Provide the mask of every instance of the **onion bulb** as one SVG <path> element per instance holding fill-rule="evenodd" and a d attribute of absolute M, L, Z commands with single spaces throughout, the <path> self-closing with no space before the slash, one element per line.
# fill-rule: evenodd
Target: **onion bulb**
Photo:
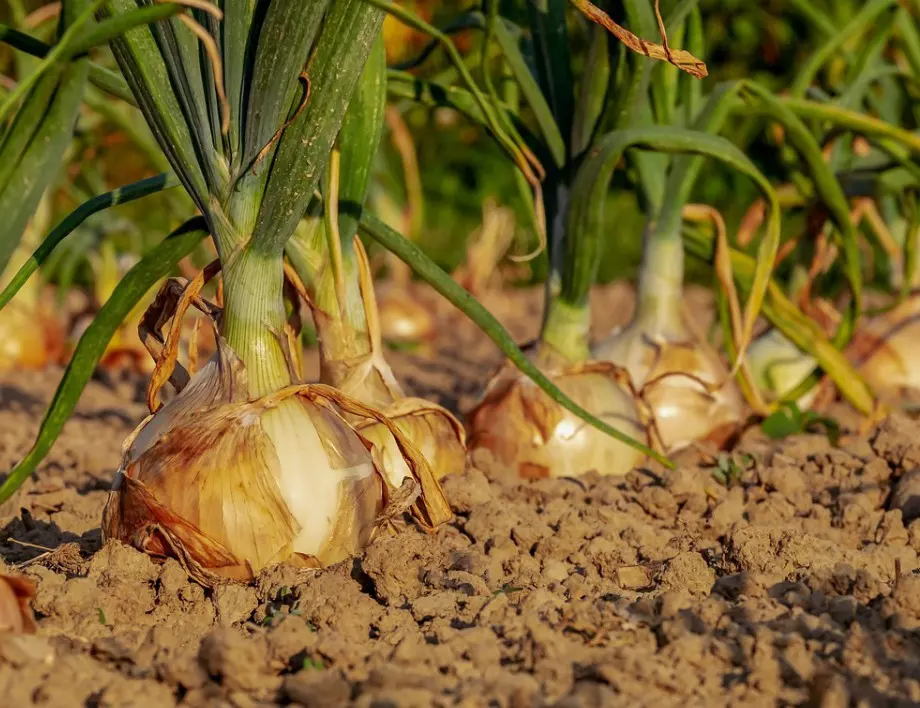
<path fill-rule="evenodd" d="M 867 320 L 860 328 L 847 349 L 848 357 L 870 385 L 883 400 L 895 401 L 904 393 L 920 393 L 920 361 L 916 360 L 920 351 L 920 295 L 915 294 L 887 312 Z"/>
<path fill-rule="evenodd" d="M 773 401 L 781 399 L 793 390 L 808 377 L 818 364 L 813 357 L 803 352 L 777 329 L 771 328 L 753 340 L 747 349 L 746 357 L 754 382 L 767 400 Z M 803 411 L 812 405 L 819 388 L 814 387 L 796 401 L 798 407 Z"/>
<path fill-rule="evenodd" d="M 436 332 L 435 317 L 431 310 L 418 296 L 411 282 L 399 282 L 395 280 L 383 284 L 377 288 L 377 297 L 382 335 L 384 340 L 392 344 L 404 346 L 429 343 L 434 339 Z"/>
<path fill-rule="evenodd" d="M 716 352 L 704 343 L 693 339 L 682 323 L 674 322 L 666 329 L 648 330 L 637 320 L 594 347 L 594 356 L 599 360 L 612 362 L 626 370 L 638 395 L 648 407 L 654 420 L 654 430 L 667 452 L 678 450 L 698 440 L 723 438 L 728 430 L 734 430 L 742 421 L 743 401 Z"/>
<path fill-rule="evenodd" d="M 435 478 L 439 479 L 450 473 L 463 471 L 466 465 L 466 442 L 464 427 L 447 409 L 424 399 L 407 396 L 384 356 L 382 342 L 382 323 L 371 275 L 368 257 L 359 239 L 355 239 L 354 244 L 358 273 L 359 294 L 364 316 L 364 331 L 350 330 L 347 336 L 361 341 L 368 354 L 346 359 L 325 341 L 327 337 L 324 327 L 319 326 L 320 338 L 321 381 L 334 386 L 344 394 L 379 409 L 399 429 L 427 460 Z M 399 487 L 410 471 L 389 428 L 376 421 L 365 418 L 352 421 L 358 431 L 373 444 L 375 458 L 392 486 Z M 322 323 L 326 315 L 314 308 L 315 322 Z"/>
<path fill-rule="evenodd" d="M 0 372 L 21 369 L 41 369 L 61 361 L 64 353 L 64 341 L 63 330 L 53 313 L 52 309 L 40 300 L 32 306 L 28 305 L 23 301 L 10 301 L 0 311 Z"/>
<path fill-rule="evenodd" d="M 34 616 L 30 606 L 31 599 L 35 594 L 35 586 L 32 581 L 22 576 L 0 573 L 0 632 L 10 632 L 16 634 L 31 634 L 35 632 L 36 626 Z"/>
<path fill-rule="evenodd" d="M 653 421 L 653 432 L 664 450 L 669 453 L 687 446 L 695 441 L 708 439 L 720 442 L 742 423 L 744 411 L 743 399 L 716 351 L 691 333 L 681 314 L 683 270 L 683 244 L 679 237 L 665 238 L 656 230 L 647 236 L 640 275 L 636 311 L 632 321 L 624 328 L 614 330 L 609 337 L 597 344 L 592 352 L 595 359 L 610 362 L 628 372 L 632 387 L 648 408 Z"/>
<path fill-rule="evenodd" d="M 482 399 L 468 417 L 469 445 L 471 450 L 480 448 L 489 450 L 497 461 L 526 479 L 579 476 L 593 470 L 602 475 L 623 476 L 643 460 L 640 452 L 594 428 L 558 404 L 515 368 L 508 364 L 490 381 Z M 611 367 L 589 363 L 570 367 L 550 375 L 553 382 L 576 403 L 610 425 L 635 438 L 642 437 L 644 432 L 633 400 L 620 386 Z"/>
<path fill-rule="evenodd" d="M 21 369 L 37 370 L 61 362 L 65 353 L 64 341 L 65 337 L 64 329 L 56 307 L 52 304 L 50 294 L 35 278 L 23 284 L 15 301 L 10 301 L 0 309 L 0 372 Z M 50 199 L 46 193 L 40 201 L 35 214 L 24 231 L 21 241 L 13 253 L 0 281 L 0 290 L 7 281 L 31 256 L 50 224 Z"/>
<path fill-rule="evenodd" d="M 425 461 L 396 429 L 393 434 L 412 477 L 398 488 L 390 486 L 371 456 L 370 444 L 347 423 L 340 411 L 367 415 L 385 424 L 383 417 L 324 385 L 294 386 L 255 400 L 248 399 L 245 370 L 226 343 L 220 340 L 218 352 L 171 402 L 141 424 L 126 444 L 122 462 L 104 511 L 104 537 L 120 539 L 153 556 L 177 558 L 195 579 L 207 586 L 221 580 L 246 580 L 273 563 L 289 561 L 316 568 L 334 563 L 359 552 L 394 514 L 411 509 L 422 526 L 433 527 L 450 518 L 449 508 Z"/>

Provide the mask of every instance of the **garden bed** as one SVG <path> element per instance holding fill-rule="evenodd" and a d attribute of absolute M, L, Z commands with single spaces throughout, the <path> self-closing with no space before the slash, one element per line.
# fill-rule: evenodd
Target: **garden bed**
<path fill-rule="evenodd" d="M 800 435 L 773 443 L 756 430 L 747 431 L 735 452 L 741 479 L 728 488 L 712 475 L 717 458 L 702 450 L 684 452 L 678 472 L 641 468 L 620 479 L 598 476 L 525 482 L 514 479 L 483 456 L 474 456 L 470 470 L 444 479 L 456 520 L 430 536 L 410 526 L 397 536 L 380 538 L 360 557 L 316 573 L 282 565 L 265 571 L 252 586 L 223 585 L 212 593 L 189 581 L 176 561 L 160 564 L 121 543 L 101 544 L 99 521 L 124 438 L 145 413 L 141 380 L 94 381 L 39 473 L 0 509 L 0 555 L 8 568 L 18 568 L 37 583 L 38 635 L 0 638 L 0 694 L 9 706 L 257 706 L 274 704 L 387 706 L 824 705 L 920 703 L 920 523 L 889 507 L 893 488 L 904 473 L 920 466 L 920 426 L 897 414 L 862 436 L 849 430 L 834 448 L 824 435 Z M 395 373 L 414 391 L 456 408 L 468 407 L 499 360 L 494 350 L 473 327 L 459 321 L 441 327 L 437 360 L 393 352 Z M 0 471 L 6 471 L 28 449 L 61 371 L 0 377 Z M 541 294 L 535 291 L 485 299 L 521 341 L 537 333 Z M 595 294 L 615 306 L 595 307 L 607 327 L 630 310 L 628 290 L 618 285 Z"/>

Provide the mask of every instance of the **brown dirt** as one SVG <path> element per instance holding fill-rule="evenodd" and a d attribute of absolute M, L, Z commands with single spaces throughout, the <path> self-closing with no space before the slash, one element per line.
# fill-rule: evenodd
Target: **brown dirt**
<path fill-rule="evenodd" d="M 124 437 L 144 412 L 136 380 L 107 385 L 97 381 L 86 390 L 78 413 L 38 472 L 0 511 L 0 570 L 18 568 L 38 584 L 34 606 L 40 631 L 33 637 L 0 637 L 0 695 L 8 706 L 374 706 L 505 706 L 916 705 L 920 700 L 920 472 L 920 437 L 915 421 L 895 415 L 865 437 L 845 436 L 836 449 L 822 436 L 800 436 L 772 444 L 752 430 L 734 456 L 746 471 L 730 489 L 716 482 L 706 455 L 687 453 L 678 472 L 636 470 L 623 480 L 596 477 L 525 482 L 509 478 L 479 455 L 473 469 L 444 482 L 457 516 L 451 525 L 430 536 L 413 529 L 375 542 L 362 557 L 316 573 L 282 566 L 266 571 L 252 587 L 229 586 L 210 592 L 189 581 L 176 562 L 159 565 L 122 544 L 100 545 L 99 518 Z M 393 353 L 397 372 L 414 391 L 462 408 L 470 404 L 499 357 L 469 325 L 444 326 L 437 361 Z M 8 469 L 27 450 L 60 371 L 0 378 L 0 471 Z M 540 296 L 527 292 L 489 303 L 521 339 L 535 335 Z M 618 291 L 597 294 L 607 304 L 604 327 L 625 318 Z"/>

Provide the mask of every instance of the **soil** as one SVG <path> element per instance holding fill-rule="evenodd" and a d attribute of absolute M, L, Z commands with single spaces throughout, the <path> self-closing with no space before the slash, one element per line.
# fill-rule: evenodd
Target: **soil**
<path fill-rule="evenodd" d="M 897 414 L 863 436 L 847 430 L 835 448 L 823 435 L 801 435 L 772 443 L 751 429 L 733 454 L 733 483 L 727 487 L 712 476 L 717 459 L 698 449 L 684 454 L 677 472 L 641 468 L 620 479 L 597 476 L 525 482 L 510 478 L 479 454 L 467 471 L 444 480 L 457 518 L 431 536 L 413 529 L 374 542 L 361 557 L 318 572 L 276 565 L 250 586 L 228 585 L 209 592 L 189 580 L 176 562 L 158 563 L 122 544 L 100 542 L 100 515 L 124 439 L 143 414 L 141 380 L 92 381 L 73 419 L 35 476 L 0 511 L 0 571 L 19 570 L 35 582 L 38 635 L 0 637 L 0 695 L 7 706 L 338 706 L 522 706 L 915 705 L 920 703 L 920 496 L 920 426 Z M 441 328 L 435 359 L 395 352 L 390 355 L 397 373 L 413 392 L 462 410 L 471 404 L 500 358 L 484 337 L 458 319 Z M 0 472 L 8 470 L 29 447 L 61 371 L 0 377 Z M 520 341 L 537 334 L 540 293 L 527 292 L 486 299 Z M 628 293 L 619 286 L 597 293 L 600 332 L 629 315 Z"/>

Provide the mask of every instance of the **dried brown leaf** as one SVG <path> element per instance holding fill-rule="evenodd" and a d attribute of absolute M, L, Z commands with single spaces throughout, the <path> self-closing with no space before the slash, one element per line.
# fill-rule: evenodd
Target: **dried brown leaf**
<path fill-rule="evenodd" d="M 588 0 L 571 0 L 572 4 L 577 8 L 590 20 L 602 26 L 610 32 L 621 42 L 633 51 L 644 55 L 650 58 L 667 62 L 695 77 L 701 79 L 709 74 L 705 63 L 685 50 L 675 49 L 670 49 L 656 0 L 655 5 L 656 17 L 662 37 L 663 44 L 657 44 L 640 38 L 615 22 L 602 10 Z"/>

